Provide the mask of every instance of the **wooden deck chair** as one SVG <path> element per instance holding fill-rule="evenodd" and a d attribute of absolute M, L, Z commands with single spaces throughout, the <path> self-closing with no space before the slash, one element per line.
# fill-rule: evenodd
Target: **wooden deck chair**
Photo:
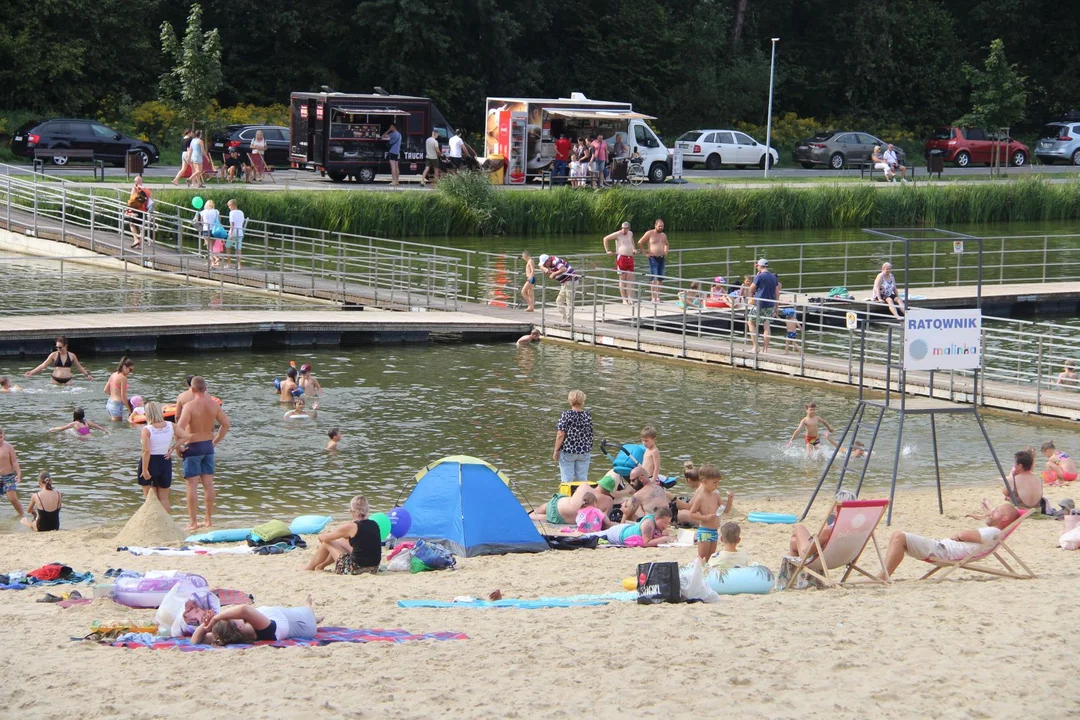
<path fill-rule="evenodd" d="M 1020 513 L 1017 519 L 1004 529 L 994 541 L 981 546 L 967 557 L 957 561 L 944 560 L 931 557 L 923 561 L 936 566 L 920 578 L 920 580 L 928 579 L 940 570 L 946 570 L 934 580 L 939 582 L 958 569 L 1017 579 L 1035 579 L 1035 575 L 1021 559 L 1006 545 L 1006 541 L 1025 519 L 1034 513 L 1036 509 L 1030 509 Z M 1007 552 L 1018 565 L 1023 569 L 1023 573 L 1013 569 L 999 552 L 1001 550 Z M 977 563 L 991 557 L 995 558 L 1002 568 Z"/>
<path fill-rule="evenodd" d="M 217 179 L 221 179 L 218 174 L 219 170 L 215 167 L 209 152 L 204 154 L 202 164 L 202 180 L 207 181 Z"/>
<path fill-rule="evenodd" d="M 250 163 L 256 174 L 259 180 L 267 178 L 276 183 L 272 169 L 267 166 L 262 155 L 251 152 L 248 156 Z"/>
<path fill-rule="evenodd" d="M 856 582 L 871 582 L 885 584 L 883 580 L 859 567 L 857 563 L 868 542 L 873 542 L 881 567 L 886 566 L 874 533 L 885 513 L 889 503 L 887 499 L 871 500 L 837 501 L 830 512 L 833 520 L 831 531 L 823 546 L 819 541 L 821 530 L 813 539 L 813 543 L 798 560 L 785 589 L 793 587 L 800 574 L 805 572 L 830 586 L 849 584 L 848 578 L 854 570 L 869 579 Z M 844 573 L 837 581 L 836 576 L 843 567 Z M 827 519 L 821 528 L 823 532 L 829 525 Z"/>

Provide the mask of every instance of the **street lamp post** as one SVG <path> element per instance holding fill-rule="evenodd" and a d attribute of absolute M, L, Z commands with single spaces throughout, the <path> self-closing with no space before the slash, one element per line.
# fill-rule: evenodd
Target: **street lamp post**
<path fill-rule="evenodd" d="M 775 66 L 776 44 L 780 38 L 775 37 L 771 39 L 771 48 L 770 79 L 767 122 L 766 144 L 764 166 L 764 179 L 767 180 L 769 168 L 771 161 L 771 130 Z"/>

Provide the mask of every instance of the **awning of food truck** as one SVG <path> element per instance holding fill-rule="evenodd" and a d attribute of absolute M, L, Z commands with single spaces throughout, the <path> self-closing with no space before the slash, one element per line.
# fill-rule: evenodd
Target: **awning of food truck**
<path fill-rule="evenodd" d="M 334 106 L 330 110 L 344 114 L 357 115 L 394 115 L 407 116 L 411 114 L 400 109 L 386 108 L 368 108 Z"/>
<path fill-rule="evenodd" d="M 566 109 L 554 108 L 544 108 L 544 112 L 554 117 L 570 119 L 622 120 L 655 120 L 655 117 L 632 111 L 603 110 Z"/>

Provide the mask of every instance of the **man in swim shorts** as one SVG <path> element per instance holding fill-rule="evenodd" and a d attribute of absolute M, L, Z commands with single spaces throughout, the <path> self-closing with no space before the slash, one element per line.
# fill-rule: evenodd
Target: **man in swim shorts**
<path fill-rule="evenodd" d="M 646 231 L 638 241 L 639 249 L 647 244 L 650 279 L 651 277 L 650 290 L 652 302 L 661 302 L 660 296 L 662 281 L 666 271 L 666 256 L 669 251 L 668 237 L 664 231 L 665 226 L 663 219 L 657 218 L 653 229 Z"/>
<path fill-rule="evenodd" d="M 757 336 L 757 328 L 759 324 L 763 325 L 763 352 L 768 353 L 771 333 L 770 326 L 771 320 L 775 316 L 779 290 L 779 284 L 776 275 L 769 271 L 769 264 L 767 259 L 762 258 L 756 264 L 757 272 L 749 289 L 751 295 L 755 298 L 754 303 L 749 312 L 748 320 L 753 352 L 757 352 L 758 343 Z"/>
<path fill-rule="evenodd" d="M 994 509 L 986 519 L 986 527 L 964 531 L 945 539 L 933 539 L 911 533 L 897 531 L 891 536 L 885 559 L 886 568 L 879 577 L 887 582 L 903 560 L 906 555 L 922 560 L 930 558 L 952 561 L 962 560 L 986 545 L 998 539 L 1002 531 L 1018 519 L 1019 511 L 1010 503 L 1005 503 Z"/>
<path fill-rule="evenodd" d="M 608 235 L 603 238 L 604 248 L 608 255 L 616 255 L 616 267 L 619 278 L 619 289 L 623 304 L 632 304 L 633 292 L 632 286 L 634 267 L 634 261 L 633 256 L 637 251 L 634 244 L 629 222 L 623 222 L 619 231 Z M 615 248 L 613 252 L 609 247 L 609 241 L 615 241 Z"/>
<path fill-rule="evenodd" d="M 18 514 L 19 518 L 23 518 L 24 510 L 17 494 L 17 485 L 21 480 L 21 470 L 19 466 L 16 452 L 11 444 L 6 441 L 5 431 L 0 427 L 0 484 L 2 484 L 2 491 Z"/>
<path fill-rule="evenodd" d="M 222 409 L 207 393 L 207 384 L 204 378 L 197 376 L 191 380 L 192 400 L 184 404 L 176 425 L 176 431 L 183 441 L 182 454 L 189 520 L 188 531 L 201 527 L 197 521 L 197 488 L 202 484 L 205 504 L 205 519 L 203 526 L 208 527 L 212 526 L 212 515 L 215 496 L 213 481 L 215 470 L 215 448 L 229 431 L 230 423 Z M 219 426 L 215 436 L 214 430 L 215 423 Z"/>

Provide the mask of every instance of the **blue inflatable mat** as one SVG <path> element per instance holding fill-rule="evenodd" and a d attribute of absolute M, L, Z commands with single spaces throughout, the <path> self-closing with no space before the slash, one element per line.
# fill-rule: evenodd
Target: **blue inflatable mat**
<path fill-rule="evenodd" d="M 205 533 L 193 535 L 185 538 L 185 542 L 196 543 L 237 542 L 246 540 L 252 529 L 248 528 L 246 529 L 228 529 L 216 530 Z"/>
<path fill-rule="evenodd" d="M 748 521 L 752 522 L 770 524 L 793 524 L 797 522 L 797 516 L 787 514 L 760 512 L 750 512 L 747 517 Z"/>
<path fill-rule="evenodd" d="M 321 533 L 332 520 L 331 516 L 306 515 L 296 517 L 289 525 L 290 532 L 297 535 L 308 535 Z"/>
<path fill-rule="evenodd" d="M 710 588 L 719 594 L 767 594 L 772 590 L 775 580 L 772 571 L 762 565 L 742 568 L 733 568 L 722 572 L 715 570 L 710 570 L 706 577 L 706 581 Z"/>

